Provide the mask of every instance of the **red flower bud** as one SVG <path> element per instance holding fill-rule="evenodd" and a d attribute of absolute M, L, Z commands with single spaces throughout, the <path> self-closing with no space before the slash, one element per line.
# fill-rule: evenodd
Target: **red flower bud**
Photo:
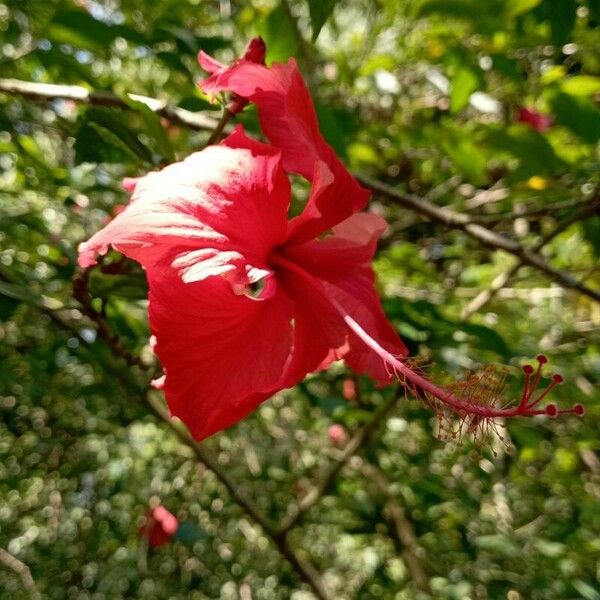
<path fill-rule="evenodd" d="M 250 40 L 240 60 L 245 60 L 259 64 L 265 64 L 266 49 L 266 45 L 264 41 L 261 37 L 257 37 Z"/>
<path fill-rule="evenodd" d="M 338 424 L 334 424 L 329 427 L 328 432 L 328 436 L 331 443 L 336 446 L 340 446 L 344 445 L 347 439 L 347 433 L 345 429 L 342 425 Z"/>
<path fill-rule="evenodd" d="M 351 401 L 355 400 L 357 395 L 355 382 L 352 379 L 348 378 L 344 380 L 343 385 L 342 392 L 343 396 L 346 400 Z"/>
<path fill-rule="evenodd" d="M 536 131 L 541 132 L 548 130 L 553 124 L 554 120 L 551 116 L 543 114 L 534 109 L 525 107 L 519 107 L 516 121 L 527 124 Z"/>
<path fill-rule="evenodd" d="M 152 547 L 159 547 L 167 544 L 175 534 L 179 526 L 177 518 L 164 507 L 160 505 L 151 510 L 145 517 L 145 522 L 140 530 L 140 534 L 148 539 L 148 545 Z"/>
<path fill-rule="evenodd" d="M 240 58 L 235 61 L 235 64 L 245 61 L 265 65 L 266 47 L 264 40 L 260 37 L 256 37 L 251 39 L 247 45 L 244 52 Z M 227 108 L 232 115 L 239 113 L 250 101 L 242 97 L 235 93 L 232 93 L 230 101 Z"/>

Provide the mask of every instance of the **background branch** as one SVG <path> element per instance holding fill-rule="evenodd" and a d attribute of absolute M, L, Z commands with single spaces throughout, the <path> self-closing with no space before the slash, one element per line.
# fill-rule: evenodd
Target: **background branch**
<path fill-rule="evenodd" d="M 449 228 L 463 231 L 486 246 L 495 250 L 503 250 L 519 258 L 522 264 L 532 266 L 563 287 L 575 290 L 600 303 L 600 291 L 590 288 L 567 272 L 553 267 L 541 256 L 535 252 L 527 249 L 517 242 L 498 234 L 478 223 L 468 215 L 445 207 L 440 207 L 426 199 L 403 193 L 386 184 L 362 175 L 356 175 L 357 179 L 365 186 L 375 192 L 385 196 L 393 201 Z M 81 86 L 36 83 L 14 79 L 0 79 L 0 91 L 33 99 L 49 101 L 57 99 L 67 99 L 86 104 L 111 106 L 127 110 L 131 109 L 125 101 L 112 94 L 105 92 L 92 92 Z M 148 97 L 129 94 L 129 98 L 142 102 L 155 112 L 174 123 L 196 130 L 213 130 L 220 123 L 211 117 L 172 106 L 163 101 Z"/>
<path fill-rule="evenodd" d="M 81 86 L 39 83 L 14 79 L 0 78 L 0 91 L 15 95 L 19 95 L 32 100 L 47 101 L 62 99 L 90 105 L 112 107 L 127 110 L 133 110 L 126 101 L 111 93 L 102 91 L 91 91 Z M 165 101 L 136 94 L 126 94 L 129 99 L 143 103 L 158 115 L 167 119 L 172 123 L 196 130 L 213 130 L 217 125 L 218 121 L 212 117 L 202 113 L 189 111 L 169 104 Z"/>
<path fill-rule="evenodd" d="M 499 234 L 471 220 L 470 216 L 446 207 L 440 207 L 422 198 L 400 192 L 388 185 L 360 174 L 357 179 L 366 187 L 377 193 L 387 197 L 402 206 L 409 208 L 430 219 L 438 222 L 450 228 L 463 231 L 489 248 L 496 250 L 502 250 L 519 258 L 522 264 L 532 266 L 563 287 L 575 290 L 600 303 L 600 291 L 590 288 L 567 272 L 553 267 L 540 255 L 523 247 L 520 243 Z"/>
<path fill-rule="evenodd" d="M 483 290 L 472 300 L 468 304 L 461 313 L 461 319 L 466 320 L 470 318 L 474 313 L 478 311 L 494 297 L 518 272 L 526 264 L 521 260 L 511 267 L 502 272 L 494 279 L 489 287 Z M 587 202 L 583 205 L 568 218 L 558 223 L 556 227 L 542 238 L 539 243 L 532 248 L 532 251 L 537 253 L 541 251 L 544 246 L 574 223 L 594 213 L 600 206 L 600 195 Z"/>
<path fill-rule="evenodd" d="M 35 585 L 31 572 L 28 566 L 4 549 L 0 548 L 0 562 L 19 576 L 23 586 L 32 600 L 41 600 L 41 596 Z"/>
<path fill-rule="evenodd" d="M 366 477 L 373 482 L 376 487 L 386 500 L 384 508 L 384 516 L 390 533 L 402 555 L 407 568 L 416 587 L 422 591 L 430 594 L 429 578 L 419 555 L 421 551 L 414 529 L 413 524 L 407 516 L 405 510 L 390 490 L 391 484 L 379 467 L 369 463 L 364 463 L 361 470 Z"/>

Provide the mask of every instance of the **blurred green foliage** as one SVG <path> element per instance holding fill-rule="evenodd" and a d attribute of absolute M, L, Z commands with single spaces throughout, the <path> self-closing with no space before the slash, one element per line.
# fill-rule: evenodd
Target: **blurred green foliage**
<path fill-rule="evenodd" d="M 312 90 L 325 136 L 353 169 L 455 209 L 531 248 L 599 191 L 600 5 L 597 0 L 308 0 L 160 0 L 3 0 L 0 4 L 0 77 L 84 86 L 126 98 L 127 92 L 155 97 L 190 110 L 219 111 L 194 85 L 201 74 L 195 58 L 200 48 L 230 62 L 257 32 L 266 38 L 270 61 L 296 56 Z M 145 376 L 112 356 L 74 302 L 71 287 L 77 244 L 99 228 L 126 199 L 119 182 L 189 153 L 205 141 L 209 132 L 191 131 L 160 118 L 139 103 L 128 99 L 130 111 L 59 100 L 40 103 L 0 92 L 0 546 L 28 565 L 42 597 L 54 599 L 183 598 L 304 599 L 310 594 L 269 541 L 195 457 L 147 413 Z M 481 309 L 464 320 L 465 305 L 516 261 L 376 195 L 370 205 L 391 223 L 375 263 L 385 309 L 414 354 L 433 364 L 432 371 L 453 374 L 490 362 L 510 365 L 515 394 L 519 387 L 518 366 L 542 350 L 567 381 L 554 395 L 559 403 L 584 402 L 587 417 L 517 421 L 481 452 L 467 438 L 461 447 L 435 439 L 435 418 L 415 401 L 403 401 L 292 536 L 292 544 L 310 555 L 334 598 L 544 599 L 600 599 L 600 465 L 598 447 L 600 360 L 600 307 L 590 299 L 563 289 L 525 266 Z M 342 385 L 348 375 L 340 365 L 278 395 L 241 424 L 206 441 L 221 465 L 266 514 L 277 519 L 309 489 L 333 454 L 326 428 L 336 421 L 355 431 L 393 390 L 376 390 L 367 380 L 360 380 L 360 403 L 343 400 Z M 118 275 L 94 273 L 91 289 L 127 346 L 150 361 L 143 272 L 126 262 Z M 599 287 L 600 216 L 573 221 L 543 248 L 548 260 Z M 387 529 L 382 494 L 362 473 L 363 464 L 377 465 L 389 483 L 389 493 L 403 509 L 421 547 L 418 554 L 433 593 L 417 592 L 409 567 Z M 140 558 L 139 528 L 150 501 L 158 500 L 187 524 L 187 538 L 149 553 L 145 569 Z M 0 597 L 29 598 L 17 573 L 0 563 Z M 540 131 L 516 119 L 523 105 L 551 117 L 553 125 Z M 251 131 L 257 130 L 255 113 L 250 108 L 240 118 Z"/>

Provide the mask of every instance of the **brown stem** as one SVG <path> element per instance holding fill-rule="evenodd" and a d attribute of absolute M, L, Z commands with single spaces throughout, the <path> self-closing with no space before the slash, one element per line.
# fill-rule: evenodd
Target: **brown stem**
<path fill-rule="evenodd" d="M 1 548 L 0 549 L 0 562 L 17 574 L 20 578 L 23 586 L 32 600 L 41 600 L 41 595 L 37 589 L 29 568 L 27 565 L 18 559 L 9 552 Z"/>
<path fill-rule="evenodd" d="M 390 483 L 381 469 L 372 464 L 365 463 L 362 468 L 362 472 L 372 481 L 380 492 L 387 499 L 383 510 L 388 528 L 401 553 L 411 577 L 418 589 L 430 594 L 429 578 L 419 555 L 421 549 L 418 543 L 413 524 L 397 499 L 390 491 Z"/>
<path fill-rule="evenodd" d="M 511 267 L 502 272 L 494 279 L 489 287 L 483 290 L 474 298 L 468 303 L 461 313 L 461 319 L 466 320 L 488 303 L 518 272 L 524 266 L 524 262 L 521 260 Z M 544 246 L 574 223 L 582 219 L 595 212 L 600 204 L 600 195 L 589 201 L 584 204 L 568 218 L 562 221 L 550 232 L 541 239 L 539 243 L 532 248 L 533 252 L 538 253 L 542 250 Z"/>
<path fill-rule="evenodd" d="M 216 460 L 200 443 L 195 440 L 184 426 L 172 419 L 163 405 L 155 400 L 151 394 L 146 394 L 145 400 L 156 417 L 168 426 L 182 442 L 193 451 L 198 461 L 215 474 L 217 478 L 244 512 L 260 526 L 276 547 L 279 552 L 290 564 L 299 576 L 312 590 L 320 600 L 330 600 L 316 570 L 308 560 L 299 556 L 290 544 L 286 532 L 281 534 L 251 500 L 242 493 L 237 483 L 225 472 L 220 468 Z M 84 270 L 77 273 L 74 279 L 74 295 L 81 304 L 82 312 L 95 323 L 100 338 L 114 351 L 115 355 L 123 359 L 131 366 L 135 365 L 145 370 L 149 369 L 138 357 L 125 348 L 101 313 L 94 308 L 89 290 L 89 270 Z"/>
<path fill-rule="evenodd" d="M 380 407 L 367 424 L 352 437 L 338 457 L 334 459 L 333 464 L 326 469 L 319 482 L 293 509 L 282 521 L 278 529 L 278 534 L 282 536 L 298 525 L 304 516 L 322 497 L 329 489 L 335 480 L 338 474 L 351 457 L 355 455 L 397 403 L 399 396 L 396 394 Z"/>
<path fill-rule="evenodd" d="M 600 291 L 588 287 L 569 273 L 552 267 L 543 257 L 536 253 L 523 247 L 520 243 L 496 233 L 472 221 L 468 215 L 453 210 L 446 207 L 440 207 L 422 198 L 401 192 L 383 183 L 361 175 L 356 178 L 366 187 L 389 198 L 398 204 L 409 208 L 428 218 L 443 224 L 449 228 L 463 231 L 486 246 L 496 250 L 503 250 L 519 258 L 523 264 L 534 267 L 564 287 L 575 290 L 582 294 L 587 296 L 600 303 Z"/>
<path fill-rule="evenodd" d="M 228 108 L 224 108 L 222 115 L 205 144 L 205 147 L 219 142 L 222 134 L 225 128 L 234 115 Z"/>

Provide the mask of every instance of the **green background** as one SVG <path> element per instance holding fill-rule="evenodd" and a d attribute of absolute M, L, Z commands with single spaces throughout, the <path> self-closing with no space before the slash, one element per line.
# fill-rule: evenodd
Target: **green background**
<path fill-rule="evenodd" d="M 351 375 L 339 364 L 278 395 L 245 421 L 203 443 L 220 467 L 267 518 L 278 523 L 340 457 L 327 435 L 329 425 L 339 423 L 358 433 L 381 404 L 398 395 L 399 401 L 288 537 L 289 547 L 316 570 L 330 598 L 600 600 L 600 462 L 598 458 L 600 305 L 590 297 L 564 288 L 540 271 L 523 265 L 489 301 L 472 311 L 468 304 L 519 260 L 375 193 L 370 206 L 390 223 L 375 262 L 384 309 L 413 353 L 429 365 L 432 375 L 452 377 L 491 362 L 509 367 L 508 396 L 519 394 L 521 364 L 543 351 L 566 381 L 552 396 L 562 406 L 585 403 L 587 416 L 515 420 L 481 449 L 466 435 L 460 444 L 436 439 L 436 420 L 427 409 L 393 387 L 378 391 L 367 379 L 357 379 L 360 399 L 345 401 L 342 384 Z M 220 105 L 210 104 L 194 84 L 202 75 L 195 56 L 202 48 L 227 63 L 240 54 L 249 38 L 260 33 L 267 42 L 269 63 L 295 56 L 312 92 L 324 134 L 352 170 L 468 216 L 473 221 L 539 252 L 550 264 L 599 289 L 600 215 L 589 208 L 599 192 L 600 4 L 597 0 L 426 0 L 270 1 L 16 0 L 0 3 L 0 78 L 82 86 L 126 99 L 128 93 L 145 95 L 219 118 Z M 147 374 L 124 363 L 97 336 L 71 294 L 77 244 L 99 229 L 126 197 L 119 184 L 123 176 L 136 176 L 198 149 L 210 135 L 161 118 L 129 99 L 130 110 L 78 104 L 68 100 L 39 101 L 0 91 L 0 549 L 0 596 L 17 600 L 37 593 L 11 565 L 9 555 L 29 568 L 37 592 L 44 598 L 102 599 L 135 598 L 310 599 L 308 584 L 213 474 L 147 409 Z M 94 273 L 90 284 L 96 302 L 129 349 L 150 361 L 143 272 L 133 263 L 124 263 L 117 275 Z M 149 504 L 160 502 L 185 523 L 171 545 L 146 551 L 137 533 Z M 552 116 L 553 126 L 542 132 L 516 120 L 520 105 Z M 256 112 L 250 107 L 237 119 L 258 135 Z M 414 546 L 398 535 L 398 525 L 413 533 Z"/>

